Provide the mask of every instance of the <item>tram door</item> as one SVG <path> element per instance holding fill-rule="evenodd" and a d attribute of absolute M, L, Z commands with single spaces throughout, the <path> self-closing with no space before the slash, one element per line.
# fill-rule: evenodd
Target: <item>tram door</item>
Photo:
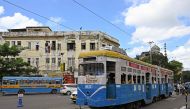
<path fill-rule="evenodd" d="M 168 94 L 168 80 L 167 82 L 168 77 L 169 76 L 165 75 L 165 82 L 166 94 Z"/>
<path fill-rule="evenodd" d="M 106 90 L 107 88 L 106 93 L 106 98 L 109 99 L 115 99 L 116 97 L 116 91 L 115 76 L 115 71 L 116 73 L 115 69 L 116 71 L 115 65 L 116 67 L 115 63 L 116 64 L 115 62 L 107 61 L 106 64 L 107 79 Z"/>
<path fill-rule="evenodd" d="M 151 88 L 150 77 L 150 73 L 146 73 L 146 97 L 147 99 L 151 99 Z"/>

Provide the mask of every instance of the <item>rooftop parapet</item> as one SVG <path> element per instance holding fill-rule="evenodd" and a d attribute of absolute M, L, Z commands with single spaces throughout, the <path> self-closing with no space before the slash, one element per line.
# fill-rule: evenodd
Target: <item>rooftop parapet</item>
<path fill-rule="evenodd" d="M 57 31 L 45 32 L 41 32 L 35 31 L 37 32 L 33 32 L 29 31 L 31 32 L 0 32 L 0 36 L 5 37 L 20 37 L 35 36 L 62 36 L 77 35 L 75 36 L 80 35 L 86 35 L 86 36 L 90 35 L 94 36 L 98 35 L 103 36 L 108 39 L 113 41 L 117 43 L 119 43 L 119 40 L 103 32 L 99 31 Z"/>

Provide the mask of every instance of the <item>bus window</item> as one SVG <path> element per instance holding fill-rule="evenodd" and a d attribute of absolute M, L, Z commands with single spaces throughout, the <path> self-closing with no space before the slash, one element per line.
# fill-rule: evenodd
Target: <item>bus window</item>
<path fill-rule="evenodd" d="M 10 80 L 9 83 L 10 81 L 10 85 L 15 85 L 15 80 Z"/>
<path fill-rule="evenodd" d="M 126 82 L 126 74 L 123 73 L 121 76 L 121 84 L 125 84 Z"/>
<path fill-rule="evenodd" d="M 29 80 L 29 84 L 32 84 L 33 82 L 33 80 Z"/>
<path fill-rule="evenodd" d="M 56 80 L 56 84 L 60 84 L 60 80 Z"/>
<path fill-rule="evenodd" d="M 136 84 L 136 75 L 133 75 L 133 83 Z"/>
<path fill-rule="evenodd" d="M 137 83 L 140 84 L 141 83 L 140 80 L 141 82 L 140 78 L 141 80 L 140 76 L 137 76 Z"/>
<path fill-rule="evenodd" d="M 128 75 L 128 84 L 132 84 L 132 76 L 130 75 Z"/>
<path fill-rule="evenodd" d="M 51 83 L 54 84 L 56 83 L 55 80 L 51 80 Z"/>
<path fill-rule="evenodd" d="M 144 81 L 144 76 L 142 76 L 142 84 L 146 83 Z"/>
<path fill-rule="evenodd" d="M 19 84 L 19 80 L 16 80 L 16 85 Z"/>
<path fill-rule="evenodd" d="M 20 84 L 23 84 L 25 82 L 22 80 L 20 80 Z"/>
<path fill-rule="evenodd" d="M 8 85 L 8 80 L 3 80 L 3 85 Z"/>

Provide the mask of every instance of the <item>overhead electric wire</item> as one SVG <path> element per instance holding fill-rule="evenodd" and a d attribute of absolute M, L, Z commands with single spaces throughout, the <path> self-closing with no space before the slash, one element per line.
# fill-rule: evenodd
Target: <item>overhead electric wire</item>
<path fill-rule="evenodd" d="M 85 9 L 93 14 L 104 21 L 116 28 L 122 32 L 130 36 L 130 34 L 118 26 L 114 24 L 105 18 L 99 15 L 87 7 L 75 0 L 72 0 L 72 1 L 81 7 Z"/>
<path fill-rule="evenodd" d="M 76 30 L 67 26 L 62 24 L 50 19 L 49 18 L 44 16 L 32 11 L 27 9 L 23 7 L 13 3 L 6 0 L 1 0 L 9 4 L 21 9 L 33 14 L 38 16 L 42 18 L 50 21 L 64 27 L 70 30 L 75 31 L 76 31 Z"/>

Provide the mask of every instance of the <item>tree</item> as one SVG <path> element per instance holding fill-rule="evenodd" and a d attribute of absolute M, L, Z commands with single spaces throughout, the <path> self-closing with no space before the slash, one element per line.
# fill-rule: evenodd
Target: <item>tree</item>
<path fill-rule="evenodd" d="M 141 61 L 149 63 L 154 65 L 160 66 L 166 68 L 167 68 L 168 64 L 168 61 L 167 57 L 166 57 L 161 53 L 152 53 L 152 63 L 150 61 L 150 55 L 142 57 L 138 56 L 136 56 L 136 59 L 141 60 Z"/>
<path fill-rule="evenodd" d="M 185 83 L 186 82 L 190 82 L 190 71 L 183 71 L 182 74 L 182 82 Z"/>
<path fill-rule="evenodd" d="M 180 82 L 180 80 L 182 76 L 181 73 L 182 75 L 183 64 L 181 62 L 174 60 L 173 60 L 169 62 L 168 67 L 168 68 L 174 72 L 174 82 Z"/>
<path fill-rule="evenodd" d="M 21 58 L 15 57 L 18 56 L 19 56 L 19 54 L 23 49 L 22 47 L 16 46 L 12 46 L 10 47 L 8 43 L 3 43 L 5 44 L 0 45 L 0 79 L 4 76 L 12 76 L 29 75 L 31 73 L 35 73 L 37 71 L 36 68 L 31 66 Z"/>

